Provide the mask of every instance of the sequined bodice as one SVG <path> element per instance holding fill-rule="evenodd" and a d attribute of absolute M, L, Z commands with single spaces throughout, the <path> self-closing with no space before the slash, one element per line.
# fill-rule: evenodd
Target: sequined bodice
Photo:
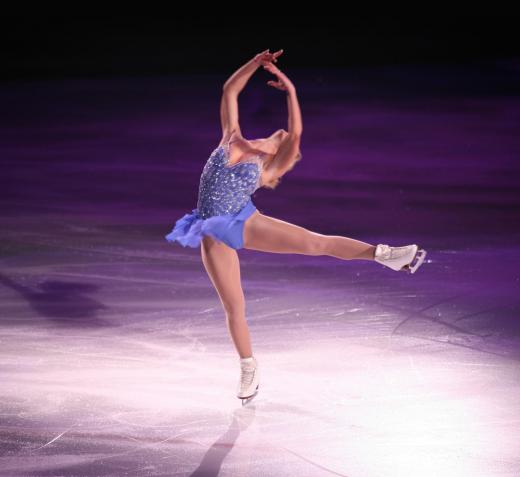
<path fill-rule="evenodd" d="M 217 215 L 234 214 L 241 210 L 247 203 L 252 193 L 260 187 L 261 177 L 262 159 L 260 155 L 250 157 L 235 164 L 229 165 L 229 142 L 216 147 L 210 155 L 203 169 L 200 179 L 197 206 L 200 216 L 206 218 Z"/>

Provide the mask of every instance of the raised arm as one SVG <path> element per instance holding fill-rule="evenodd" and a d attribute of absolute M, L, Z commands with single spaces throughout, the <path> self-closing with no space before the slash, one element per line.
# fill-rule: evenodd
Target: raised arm
<path fill-rule="evenodd" d="M 267 83 L 276 88 L 286 92 L 288 112 L 288 134 L 281 143 L 279 148 L 275 156 L 269 165 L 268 169 L 272 177 L 280 176 L 292 168 L 301 156 L 300 151 L 300 144 L 303 128 L 301 111 L 297 95 L 296 88 L 286 75 L 280 71 L 278 67 L 271 63 L 266 63 L 263 67 L 277 76 L 278 81 L 270 81 Z"/>
<path fill-rule="evenodd" d="M 234 72 L 226 81 L 223 86 L 220 107 L 220 115 L 223 138 L 234 130 L 240 132 L 238 102 L 238 96 L 259 66 L 271 61 L 276 62 L 278 57 L 284 50 L 280 50 L 274 54 L 269 53 L 269 49 L 257 54 Z"/>

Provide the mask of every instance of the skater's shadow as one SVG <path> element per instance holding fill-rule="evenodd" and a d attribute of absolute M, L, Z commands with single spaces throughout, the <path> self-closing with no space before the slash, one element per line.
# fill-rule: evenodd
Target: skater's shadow
<path fill-rule="evenodd" d="M 109 307 L 86 295 L 98 292 L 99 286 L 87 283 L 68 282 L 49 280 L 38 285 L 39 290 L 16 282 L 5 275 L 0 274 L 0 284 L 15 290 L 26 300 L 35 312 L 49 320 L 61 325 L 88 326 L 105 326 L 110 323 L 100 319 L 96 316 L 99 311 Z"/>
<path fill-rule="evenodd" d="M 205 454 L 198 467 L 189 477 L 211 477 L 219 474 L 223 461 L 234 445 L 241 432 L 247 429 L 253 421 L 255 416 L 256 410 L 254 404 L 249 404 L 235 410 L 232 415 L 232 421 L 229 427 L 212 445 Z"/>

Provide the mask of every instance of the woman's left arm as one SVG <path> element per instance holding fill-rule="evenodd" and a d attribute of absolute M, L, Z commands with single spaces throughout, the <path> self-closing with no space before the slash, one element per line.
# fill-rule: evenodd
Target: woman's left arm
<path fill-rule="evenodd" d="M 238 96 L 245 86 L 254 72 L 262 65 L 271 61 L 277 62 L 277 57 L 282 54 L 283 50 L 271 54 L 268 49 L 256 55 L 234 72 L 223 85 L 221 102 L 220 107 L 220 114 L 223 138 L 229 134 L 233 130 L 240 130 L 239 122 L 238 103 Z"/>
<path fill-rule="evenodd" d="M 267 62 L 276 62 L 278 56 L 282 55 L 283 49 L 275 53 L 269 53 L 269 49 L 257 54 L 233 73 L 223 85 L 223 91 L 230 91 L 234 92 L 238 95 L 245 86 L 254 72 L 261 66 Z"/>

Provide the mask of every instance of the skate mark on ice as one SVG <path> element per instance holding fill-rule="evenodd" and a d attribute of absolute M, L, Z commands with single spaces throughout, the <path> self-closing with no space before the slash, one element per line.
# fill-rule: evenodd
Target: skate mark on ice
<path fill-rule="evenodd" d="M 289 449 L 283 446 L 280 445 L 276 447 L 278 447 L 288 452 L 313 466 L 318 468 L 333 475 L 339 476 L 342 477 L 349 477 L 349 475 L 335 471 L 326 467 L 307 458 L 301 455 L 296 452 Z"/>
<path fill-rule="evenodd" d="M 45 444 L 32 450 L 33 451 L 35 451 L 43 448 L 49 445 L 57 440 L 62 437 L 62 436 L 73 428 L 75 424 L 74 424 L 60 434 L 55 437 Z"/>

